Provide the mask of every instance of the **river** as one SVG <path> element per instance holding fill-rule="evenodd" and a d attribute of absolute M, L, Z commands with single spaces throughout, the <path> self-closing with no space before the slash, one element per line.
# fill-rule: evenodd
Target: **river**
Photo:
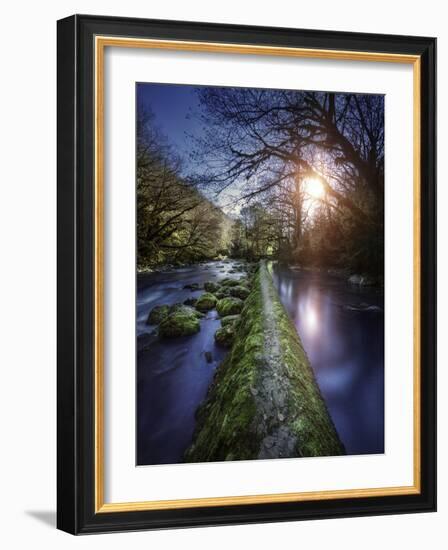
<path fill-rule="evenodd" d="M 384 453 L 384 374 L 383 361 L 384 339 L 383 302 L 382 294 L 372 289 L 364 289 L 348 284 L 342 277 L 277 267 L 273 275 L 281 300 L 298 330 L 333 420 L 348 454 Z M 139 275 L 137 285 L 137 465 L 178 463 L 191 441 L 195 424 L 194 413 L 206 394 L 216 369 L 227 352 L 214 344 L 214 333 L 221 324 L 214 309 L 201 322 L 201 331 L 193 336 L 161 341 L 151 334 L 153 328 L 145 324 L 148 313 L 156 305 L 177 303 L 200 295 L 203 290 L 189 290 L 186 285 L 242 276 L 241 262 L 225 261 L 207 263 L 160 272 Z M 205 352 L 211 352 L 212 360 L 208 363 Z"/>
<path fill-rule="evenodd" d="M 211 310 L 202 321 L 200 332 L 194 335 L 168 340 L 159 340 L 148 333 L 154 328 L 145 324 L 149 312 L 155 305 L 180 303 L 189 298 L 197 298 L 204 290 L 192 290 L 183 287 L 195 283 L 214 282 L 224 278 L 239 278 L 245 273 L 238 268 L 240 261 L 212 262 L 165 271 L 139 275 L 137 282 L 137 465 L 177 463 L 181 462 L 184 451 L 191 442 L 195 424 L 195 410 L 205 397 L 216 368 L 225 357 L 226 350 L 214 344 L 214 333 L 221 326 L 216 310 Z M 207 361 L 205 353 L 212 352 L 212 362 Z"/>

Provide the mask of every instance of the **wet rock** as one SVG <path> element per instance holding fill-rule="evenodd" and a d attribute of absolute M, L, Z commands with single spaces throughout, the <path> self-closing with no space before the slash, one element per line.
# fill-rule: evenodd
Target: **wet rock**
<path fill-rule="evenodd" d="M 197 333 L 200 329 L 200 325 L 197 313 L 194 309 L 187 306 L 181 306 L 183 307 L 178 307 L 161 322 L 159 326 L 159 335 L 162 337 L 169 338 L 190 335 Z"/>
<path fill-rule="evenodd" d="M 210 310 L 214 308 L 218 300 L 217 299 L 214 295 L 208 292 L 202 294 L 197 300 L 195 305 L 196 309 L 201 312 L 205 312 Z"/>
<path fill-rule="evenodd" d="M 249 289 L 246 287 L 241 285 L 237 285 L 230 288 L 230 295 L 236 297 L 237 297 L 243 300 L 247 298 L 250 293 Z"/>
<path fill-rule="evenodd" d="M 229 324 L 218 329 L 215 333 L 215 339 L 216 343 L 225 347 L 231 347 L 234 340 L 235 335 L 234 324 Z"/>
<path fill-rule="evenodd" d="M 239 314 L 243 308 L 244 303 L 241 299 L 234 297 L 227 297 L 218 301 L 216 305 L 216 309 L 221 317 L 225 317 L 231 315 Z"/>
<path fill-rule="evenodd" d="M 220 288 L 220 290 L 214 293 L 217 299 L 219 300 L 223 298 L 227 297 L 231 295 L 230 293 L 231 287 L 228 287 L 224 286 Z"/>
<path fill-rule="evenodd" d="M 197 318 L 201 318 L 205 315 L 198 311 L 193 307 L 186 305 L 182 303 L 176 303 L 171 306 L 170 305 L 169 314 L 176 313 L 187 315 L 191 315 L 189 314 L 196 316 Z"/>
<path fill-rule="evenodd" d="M 146 324 L 149 325 L 157 325 L 161 323 L 169 314 L 170 306 L 166 305 L 160 305 L 154 307 L 150 312 L 147 319 Z"/>
<path fill-rule="evenodd" d="M 188 284 L 184 285 L 183 289 L 188 289 L 192 291 L 199 290 L 201 289 L 201 287 L 199 283 L 190 283 L 192 284 Z"/>
<path fill-rule="evenodd" d="M 205 282 L 204 287 L 205 291 L 213 294 L 220 290 L 220 285 L 217 283 L 209 281 L 210 282 Z"/>
<path fill-rule="evenodd" d="M 197 299 L 195 298 L 188 298 L 182 303 L 185 305 L 194 307 L 196 305 Z"/>
<path fill-rule="evenodd" d="M 208 351 L 206 351 L 204 355 L 205 355 L 206 362 L 210 364 L 211 363 L 213 362 L 213 357 L 212 352 Z"/>
<path fill-rule="evenodd" d="M 236 286 L 240 284 L 240 281 L 236 279 L 226 278 L 221 281 L 221 284 L 226 287 Z"/>
<path fill-rule="evenodd" d="M 238 314 L 234 315 L 230 315 L 226 316 L 221 319 L 221 326 L 226 326 L 230 324 L 233 325 L 240 319 L 240 315 L 236 315 Z"/>

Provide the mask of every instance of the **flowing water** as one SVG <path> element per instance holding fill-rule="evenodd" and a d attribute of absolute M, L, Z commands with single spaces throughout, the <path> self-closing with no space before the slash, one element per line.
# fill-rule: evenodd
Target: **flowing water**
<path fill-rule="evenodd" d="M 284 305 L 297 328 L 334 422 L 348 454 L 382 453 L 384 449 L 384 379 L 383 356 L 384 341 L 383 300 L 381 293 L 352 286 L 339 277 L 277 267 L 274 271 L 274 281 Z M 185 285 L 219 280 L 225 277 L 239 278 L 243 273 L 238 269 L 239 262 L 226 261 L 206 263 L 162 272 L 139 275 L 137 289 L 137 465 L 181 463 L 183 454 L 191 442 L 195 424 L 195 411 L 205 396 L 217 367 L 226 355 L 226 350 L 215 345 L 214 333 L 221 324 L 214 309 L 201 322 L 201 330 L 196 335 L 161 341 L 153 334 L 154 327 L 146 325 L 147 314 L 156 305 L 177 303 L 200 295 L 204 290 L 190 291 Z M 207 361 L 206 352 L 211 352 L 211 362 Z"/>
<path fill-rule="evenodd" d="M 194 283 L 215 282 L 227 277 L 240 278 L 244 273 L 237 268 L 238 262 L 227 261 L 207 263 L 163 272 L 145 274 L 138 277 L 137 292 L 137 464 L 161 464 L 182 462 L 182 455 L 191 442 L 195 424 L 195 411 L 205 397 L 216 368 L 225 357 L 227 350 L 215 345 L 214 333 L 220 326 L 217 311 L 211 310 L 201 322 L 201 330 L 198 334 L 167 340 L 159 340 L 151 333 L 155 328 L 145 324 L 149 312 L 155 305 L 180 303 L 189 298 L 197 298 L 204 290 L 190 290 L 184 286 Z M 211 352 L 211 362 L 207 361 L 206 352 Z"/>

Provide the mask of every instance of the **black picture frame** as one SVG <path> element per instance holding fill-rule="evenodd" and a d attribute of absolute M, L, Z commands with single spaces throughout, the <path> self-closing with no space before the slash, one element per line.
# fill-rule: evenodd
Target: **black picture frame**
<path fill-rule="evenodd" d="M 57 411 L 58 421 L 57 491 L 58 495 L 57 527 L 71 534 L 298 520 L 436 511 L 436 42 L 435 38 L 245 26 L 78 15 L 57 21 L 58 152 L 57 156 L 58 200 L 58 341 Z M 94 330 L 95 298 L 94 294 L 95 256 L 94 230 L 95 224 L 94 191 L 95 138 L 94 115 L 94 39 L 97 35 L 269 46 L 416 55 L 421 59 L 421 205 L 420 213 L 421 255 L 420 329 L 421 341 L 421 491 L 417 494 L 288 502 L 95 513 L 95 451 Z"/>

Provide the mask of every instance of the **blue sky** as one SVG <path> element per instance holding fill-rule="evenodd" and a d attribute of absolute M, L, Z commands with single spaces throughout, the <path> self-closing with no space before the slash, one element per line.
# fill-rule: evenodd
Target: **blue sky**
<path fill-rule="evenodd" d="M 200 119 L 200 110 L 199 103 L 196 93 L 197 86 L 191 85 L 161 84 L 155 83 L 137 83 L 137 106 L 150 109 L 155 117 L 155 123 L 174 150 L 185 162 L 184 169 L 187 174 L 191 167 L 189 157 L 194 147 L 192 136 L 202 137 L 202 123 Z M 225 190 L 218 198 L 206 194 L 208 198 L 220 206 L 229 214 L 238 214 L 242 204 L 233 204 L 235 198 L 241 192 L 235 184 L 232 189 Z"/>
<path fill-rule="evenodd" d="M 156 125 L 166 137 L 175 151 L 187 161 L 193 145 L 188 135 L 200 135 L 201 129 L 199 122 L 198 100 L 195 93 L 196 86 L 168 84 L 138 83 L 137 88 L 137 104 L 150 108 L 154 114 Z"/>

